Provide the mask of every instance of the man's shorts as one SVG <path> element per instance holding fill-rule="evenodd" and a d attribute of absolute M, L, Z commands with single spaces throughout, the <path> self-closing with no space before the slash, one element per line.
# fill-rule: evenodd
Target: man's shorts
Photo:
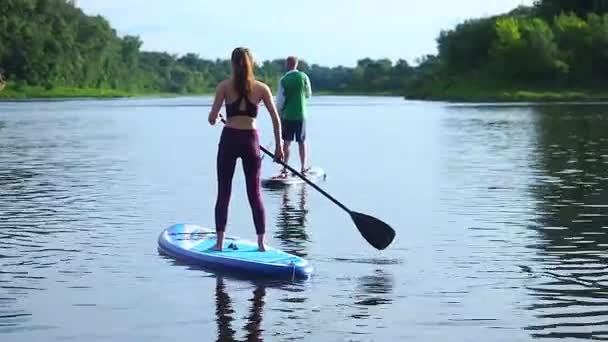
<path fill-rule="evenodd" d="M 282 123 L 282 139 L 286 141 L 292 141 L 295 139 L 299 143 L 304 142 L 306 137 L 305 121 L 301 121 L 283 120 Z"/>

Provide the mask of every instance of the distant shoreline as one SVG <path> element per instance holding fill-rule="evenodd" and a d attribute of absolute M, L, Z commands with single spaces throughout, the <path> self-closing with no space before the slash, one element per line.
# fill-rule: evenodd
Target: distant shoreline
<path fill-rule="evenodd" d="M 174 93 L 152 92 L 132 92 L 123 90 L 88 88 L 76 88 L 60 87 L 48 89 L 41 87 L 24 87 L 18 90 L 9 85 L 4 90 L 0 92 L 0 101 L 30 100 L 51 99 L 84 99 L 88 98 L 95 99 L 134 98 L 161 97 L 209 96 L 213 96 L 214 92 L 210 91 L 193 93 Z M 352 91 L 321 91 L 313 93 L 313 96 L 400 96 L 402 95 L 389 92 L 374 92 Z"/>
<path fill-rule="evenodd" d="M 507 87 L 485 86 L 472 83 L 460 82 L 455 84 L 445 85 L 430 85 L 405 94 L 404 98 L 408 100 L 439 101 L 473 103 L 498 102 L 585 102 L 608 101 L 608 89 L 588 88 L 513 87 Z"/>
<path fill-rule="evenodd" d="M 312 96 L 366 96 L 389 97 L 401 97 L 405 100 L 414 100 L 440 102 L 480 103 L 494 102 L 498 103 L 527 102 L 585 102 L 608 101 L 608 90 L 586 89 L 568 89 L 556 90 L 534 89 L 494 89 L 488 87 L 465 85 L 441 87 L 428 87 L 405 95 L 392 92 L 334 91 L 318 91 Z M 137 92 L 109 89 L 81 88 L 57 88 L 47 89 L 40 87 L 25 87 L 18 91 L 8 85 L 0 94 L 0 101 L 16 101 L 66 99 L 112 99 L 161 97 L 213 96 L 214 92 L 184 93 Z"/>
<path fill-rule="evenodd" d="M 488 96 L 462 96 L 445 94 L 441 95 L 437 94 L 428 96 L 405 96 L 404 100 L 419 101 L 442 102 L 473 103 L 503 103 L 526 102 L 534 103 L 567 102 L 589 102 L 608 101 L 608 92 L 604 94 L 587 94 L 575 92 L 575 93 L 566 92 L 562 93 L 556 92 L 521 92 L 511 93 L 507 92 Z"/>
<path fill-rule="evenodd" d="M 41 87 L 24 87 L 18 90 L 8 85 L 0 94 L 0 101 L 23 100 L 50 99 L 73 98 L 88 98 L 103 99 L 120 98 L 157 97 L 171 97 L 182 94 L 176 94 L 156 92 L 134 92 L 122 90 L 90 88 L 78 88 L 60 87 L 48 89 Z"/>

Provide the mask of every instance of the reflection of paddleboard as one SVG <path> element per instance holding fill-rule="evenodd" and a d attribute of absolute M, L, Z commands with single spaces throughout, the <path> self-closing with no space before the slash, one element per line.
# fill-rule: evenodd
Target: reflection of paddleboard
<path fill-rule="evenodd" d="M 225 236 L 223 251 L 219 252 L 210 250 L 216 243 L 216 236 L 215 231 L 189 224 L 176 224 L 162 231 L 158 239 L 159 250 L 163 253 L 186 262 L 214 269 L 263 276 L 295 278 L 307 278 L 313 271 L 312 266 L 304 259 L 277 249 L 267 246 L 265 252 L 259 252 L 257 243 L 233 237 Z"/>
<path fill-rule="evenodd" d="M 292 185 L 298 184 L 302 184 L 307 183 L 296 175 L 290 173 L 289 171 L 287 177 L 281 177 L 281 175 L 278 175 L 268 178 L 262 180 L 262 185 L 268 187 L 276 187 Z M 314 167 L 304 174 L 305 177 L 314 183 L 327 177 L 323 169 L 316 167 Z"/>

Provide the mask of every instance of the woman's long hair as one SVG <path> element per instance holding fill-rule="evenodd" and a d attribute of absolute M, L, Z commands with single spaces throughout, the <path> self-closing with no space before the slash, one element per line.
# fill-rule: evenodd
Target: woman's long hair
<path fill-rule="evenodd" d="M 233 68 L 233 80 L 235 89 L 240 96 L 249 96 L 251 93 L 254 81 L 253 64 L 251 54 L 247 48 L 238 47 L 233 50 L 231 59 Z"/>

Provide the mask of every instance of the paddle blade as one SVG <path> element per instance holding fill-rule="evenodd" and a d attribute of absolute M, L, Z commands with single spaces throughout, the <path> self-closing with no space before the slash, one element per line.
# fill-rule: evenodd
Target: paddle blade
<path fill-rule="evenodd" d="M 395 236 L 395 231 L 387 224 L 374 217 L 360 213 L 351 211 L 350 215 L 361 234 L 371 245 L 377 249 L 382 250 L 389 246 L 392 242 Z"/>

